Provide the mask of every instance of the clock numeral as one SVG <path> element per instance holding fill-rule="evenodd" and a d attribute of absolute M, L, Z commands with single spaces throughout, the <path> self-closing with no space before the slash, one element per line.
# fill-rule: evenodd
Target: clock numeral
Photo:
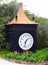
<path fill-rule="evenodd" d="M 20 39 L 23 40 L 23 38 Z"/>
<path fill-rule="evenodd" d="M 26 45 L 23 46 L 26 48 Z"/>
<path fill-rule="evenodd" d="M 31 45 L 31 43 L 28 44 Z"/>
<path fill-rule="evenodd" d="M 21 45 L 22 45 L 22 44 L 21 43 Z"/>
<path fill-rule="evenodd" d="M 29 47 L 29 45 L 26 46 Z"/>
<path fill-rule="evenodd" d="M 22 42 L 21 40 L 20 43 Z"/>
<path fill-rule="evenodd" d="M 25 37 L 27 36 L 26 34 Z"/>

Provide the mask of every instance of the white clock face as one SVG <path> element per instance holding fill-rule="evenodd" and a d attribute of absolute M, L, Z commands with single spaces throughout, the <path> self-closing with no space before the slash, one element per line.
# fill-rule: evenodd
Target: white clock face
<path fill-rule="evenodd" d="M 18 40 L 20 48 L 24 50 L 26 50 L 30 49 L 33 45 L 33 39 L 32 35 L 28 33 L 26 33 L 22 34 L 19 38 L 19 42 Z"/>

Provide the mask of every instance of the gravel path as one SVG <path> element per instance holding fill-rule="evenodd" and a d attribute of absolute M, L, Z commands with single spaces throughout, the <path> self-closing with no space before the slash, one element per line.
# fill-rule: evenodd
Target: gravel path
<path fill-rule="evenodd" d="M 7 60 L 0 58 L 0 65 L 26 65 L 24 64 L 19 64 L 7 61 Z"/>
<path fill-rule="evenodd" d="M 0 58 L 0 65 L 48 65 L 48 63 L 46 64 L 45 62 L 44 64 L 40 63 L 35 63 L 31 62 L 33 63 L 22 64 L 11 62 L 4 59 Z"/>

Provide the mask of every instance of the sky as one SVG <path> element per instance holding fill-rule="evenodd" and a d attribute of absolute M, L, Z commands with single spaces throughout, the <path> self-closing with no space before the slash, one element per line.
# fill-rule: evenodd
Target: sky
<path fill-rule="evenodd" d="M 34 13 L 34 14 L 39 16 L 48 18 L 48 0 L 17 0 L 17 2 L 22 2 L 23 4 L 23 6 L 24 10 L 28 10 L 32 13 Z M 12 0 L 7 0 L 10 1 Z M 4 1 L 5 3 L 5 0 Z"/>
<path fill-rule="evenodd" d="M 22 2 L 24 6 L 24 9 L 26 9 L 35 14 L 36 15 L 48 18 L 48 0 L 17 0 L 18 2 Z"/>

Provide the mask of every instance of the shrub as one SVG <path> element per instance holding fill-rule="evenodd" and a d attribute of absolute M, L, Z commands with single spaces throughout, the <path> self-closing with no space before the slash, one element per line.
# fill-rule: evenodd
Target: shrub
<path fill-rule="evenodd" d="M 12 52 L 8 54 L 6 54 L 7 59 L 8 58 L 11 58 L 17 60 L 24 61 L 37 62 L 43 62 L 47 60 L 48 60 L 48 48 L 44 49 L 35 51 L 37 52 L 35 53 L 30 52 L 26 53 L 22 53 L 14 54 Z"/>
<path fill-rule="evenodd" d="M 14 59 L 15 58 L 15 54 L 12 52 L 9 53 L 5 56 L 10 59 Z"/>
<path fill-rule="evenodd" d="M 8 51 L 1 51 L 0 49 L 0 57 L 5 58 L 7 54 L 11 53 Z"/>
<path fill-rule="evenodd" d="M 19 53 L 16 55 L 16 59 L 23 60 L 27 59 L 26 58 L 26 54 L 24 53 Z"/>

